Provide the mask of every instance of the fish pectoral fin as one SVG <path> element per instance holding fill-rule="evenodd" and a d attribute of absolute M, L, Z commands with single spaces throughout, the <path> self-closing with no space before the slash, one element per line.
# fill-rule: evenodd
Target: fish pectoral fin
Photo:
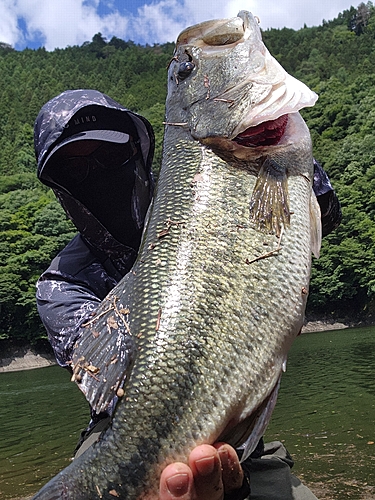
<path fill-rule="evenodd" d="M 271 392 L 258 408 L 234 427 L 224 431 L 217 440 L 219 442 L 225 442 L 236 448 L 237 446 L 244 450 L 241 458 L 241 462 L 247 459 L 255 449 L 258 443 L 267 427 L 276 404 L 281 378 L 281 374 L 275 386 Z"/>
<path fill-rule="evenodd" d="M 73 372 L 72 379 L 80 389 L 93 409 L 98 413 L 105 411 L 116 396 L 122 396 L 122 386 L 131 368 L 135 351 L 134 341 L 128 330 L 128 326 L 125 320 L 110 307 L 105 313 L 100 307 L 93 319 L 87 322 L 82 334 L 76 343 L 72 358 L 72 366 Z"/>
<path fill-rule="evenodd" d="M 319 258 L 322 239 L 322 233 L 321 212 L 319 204 L 315 195 L 313 191 L 311 192 L 310 207 L 310 216 L 311 224 L 310 222 L 311 232 L 311 248 L 313 255 L 317 258 Z"/>
<path fill-rule="evenodd" d="M 280 165 L 274 160 L 267 157 L 260 169 L 250 203 L 250 221 L 255 224 L 258 229 L 268 231 L 280 236 L 283 227 L 289 226 L 290 222 L 290 215 L 288 195 L 287 175 L 286 168 Z"/>

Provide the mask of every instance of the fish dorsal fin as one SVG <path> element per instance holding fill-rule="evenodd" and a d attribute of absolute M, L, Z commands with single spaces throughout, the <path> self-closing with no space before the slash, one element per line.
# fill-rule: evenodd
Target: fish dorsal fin
<path fill-rule="evenodd" d="M 72 359 L 72 366 L 73 372 L 72 379 L 84 394 L 93 409 L 98 413 L 105 411 L 117 395 L 121 395 L 121 389 L 125 380 L 131 369 L 136 351 L 134 341 L 129 329 L 126 318 L 126 312 L 116 307 L 116 297 L 110 295 L 102 303 L 92 318 L 83 325 L 84 329 L 74 348 Z"/>
<path fill-rule="evenodd" d="M 288 189 L 286 168 L 280 165 L 274 160 L 267 157 L 261 166 L 253 192 L 250 204 L 250 220 L 255 224 L 258 229 L 268 231 L 280 236 L 282 229 L 290 224 L 290 216 L 288 194 Z"/>
<path fill-rule="evenodd" d="M 322 238 L 322 232 L 321 213 L 319 205 L 316 196 L 312 190 L 311 194 L 310 205 L 310 216 L 311 238 L 311 248 L 313 255 L 317 258 L 319 258 Z"/>

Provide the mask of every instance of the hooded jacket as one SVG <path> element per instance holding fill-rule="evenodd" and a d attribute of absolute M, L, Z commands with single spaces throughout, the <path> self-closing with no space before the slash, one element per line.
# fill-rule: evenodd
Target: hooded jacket
<path fill-rule="evenodd" d="M 46 103 L 39 112 L 34 128 L 34 143 L 38 167 L 37 174 L 41 182 L 52 188 L 68 216 L 80 232 L 56 257 L 37 282 L 37 302 L 38 310 L 58 362 L 62 367 L 69 367 L 73 347 L 80 333 L 81 326 L 119 280 L 129 271 L 135 260 L 138 251 L 146 215 L 153 193 L 153 182 L 151 167 L 154 150 L 154 134 L 151 126 L 145 118 L 130 111 L 109 97 L 96 90 L 68 90 Z M 96 130 L 101 128 L 126 131 L 138 146 L 138 152 L 122 169 L 109 172 L 100 182 L 85 183 L 85 188 L 77 189 L 67 186 L 63 179 L 64 163 L 55 161 L 59 147 L 73 134 L 79 134 L 86 130 Z"/>

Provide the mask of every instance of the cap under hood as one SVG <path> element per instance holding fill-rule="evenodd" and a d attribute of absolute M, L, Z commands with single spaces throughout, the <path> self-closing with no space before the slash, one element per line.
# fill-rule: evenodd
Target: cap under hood
<path fill-rule="evenodd" d="M 127 109 L 106 95 L 96 90 L 68 90 L 44 104 L 36 120 L 34 130 L 34 144 L 38 167 L 37 174 L 42 183 L 52 188 L 68 216 L 92 248 L 109 257 L 122 274 L 128 271 L 134 261 L 139 245 L 147 210 L 152 197 L 153 185 L 151 167 L 154 150 L 154 135 L 150 123 L 143 117 Z M 63 169 L 65 165 L 55 164 L 55 153 L 64 145 L 75 140 L 93 139 L 113 143 L 122 143 L 128 141 L 130 136 L 138 145 L 139 153 L 126 166 L 120 174 L 106 175 L 105 186 L 101 185 L 102 194 L 96 193 L 97 185 L 85 186 L 85 191 L 74 192 L 59 180 L 59 170 Z M 121 238 L 114 239 L 112 228 L 121 223 Z"/>

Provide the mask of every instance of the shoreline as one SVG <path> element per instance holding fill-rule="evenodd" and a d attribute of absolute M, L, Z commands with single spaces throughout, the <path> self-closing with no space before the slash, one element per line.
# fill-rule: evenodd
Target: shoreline
<path fill-rule="evenodd" d="M 11 350 L 4 355 L 2 353 L 0 360 L 0 374 L 2 373 L 20 371 L 40 368 L 57 365 L 54 357 L 52 353 L 38 353 L 30 347 L 25 347 L 27 348 Z"/>
<path fill-rule="evenodd" d="M 24 347 L 10 348 L 0 356 L 0 373 L 19 371 L 41 368 L 56 365 L 57 364 L 52 352 L 39 352 L 30 346 L 26 346 Z M 309 321 L 302 327 L 302 334 L 334 330 L 346 329 L 351 327 L 370 326 L 361 324 L 354 325 L 336 321 L 330 321 L 321 320 L 317 321 Z"/>
<path fill-rule="evenodd" d="M 319 320 L 315 321 L 309 321 L 305 323 L 301 330 L 301 334 L 318 332 L 325 331 L 338 330 L 350 328 L 359 326 L 361 325 L 353 325 L 338 321 L 332 321 Z"/>

